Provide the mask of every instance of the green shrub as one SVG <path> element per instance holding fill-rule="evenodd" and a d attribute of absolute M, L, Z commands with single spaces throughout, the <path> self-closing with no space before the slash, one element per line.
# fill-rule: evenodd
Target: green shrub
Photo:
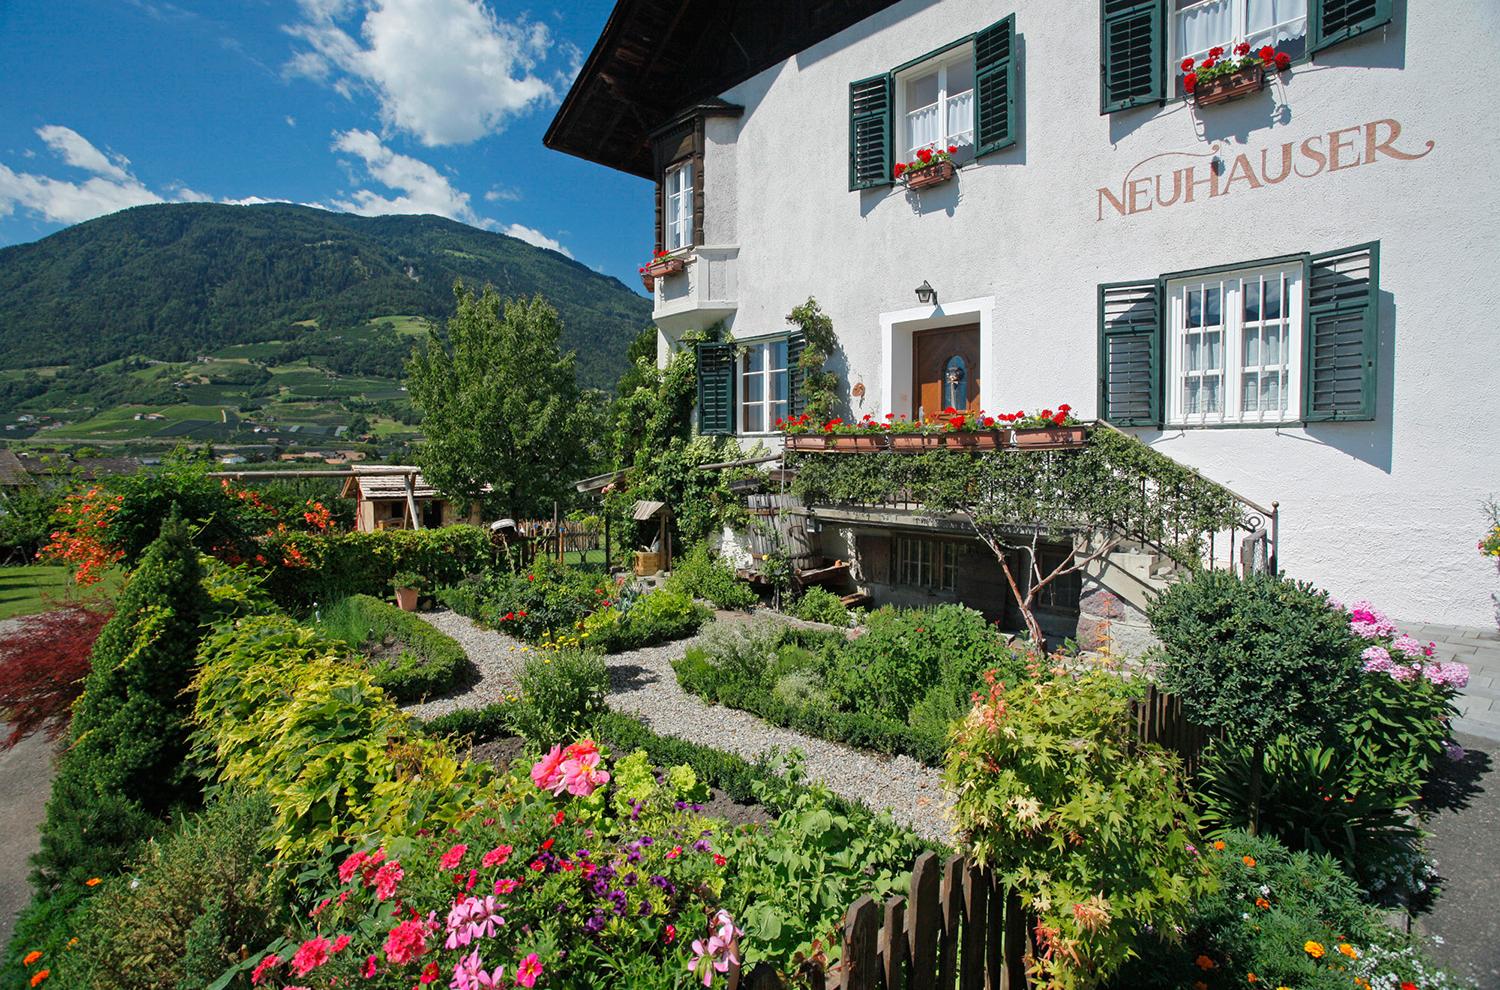
<path fill-rule="evenodd" d="M 1099 985 L 1131 957 L 1136 941 L 1147 931 L 1167 931 L 1182 923 L 1205 884 L 1190 846 L 1197 837 L 1193 810 L 1178 779 L 1179 761 L 1155 746 L 1137 746 L 1126 704 L 1132 685 L 1109 673 L 1094 672 L 1078 678 L 1060 677 L 1009 689 L 997 683 L 961 725 L 948 752 L 946 779 L 956 796 L 955 814 L 965 849 L 1017 891 L 1024 906 L 1037 915 L 1041 976 L 1063 990 Z"/>
<path fill-rule="evenodd" d="M 1301 746 L 1334 737 L 1355 709 L 1362 674 L 1360 658 L 1345 615 L 1329 605 L 1326 594 L 1308 584 L 1261 573 L 1244 579 L 1226 571 L 1203 571 L 1167 590 L 1150 605 L 1147 614 L 1162 644 L 1158 676 L 1164 688 L 1181 698 L 1186 715 L 1198 724 L 1224 729 L 1233 741 L 1252 747 L 1246 813 L 1254 831 L 1262 783 L 1260 754 L 1281 737 Z"/>
<path fill-rule="evenodd" d="M 593 720 L 605 707 L 604 700 L 608 690 L 608 672 L 602 658 L 597 654 L 570 649 L 540 651 L 529 655 L 520 677 L 521 700 L 516 706 L 514 723 L 524 737 L 544 748 L 571 741 L 584 736 Z"/>
<path fill-rule="evenodd" d="M 174 831 L 147 845 L 141 860 L 133 864 L 128 875 L 110 880 L 92 897 L 75 933 L 79 941 L 54 974 L 55 985 L 84 990 L 173 990 L 205 987 L 239 960 L 239 947 L 263 945 L 276 936 L 281 918 L 281 889 L 272 885 L 266 866 L 265 835 L 272 821 L 271 805 L 262 794 L 212 804 L 204 813 L 186 819 Z"/>
<path fill-rule="evenodd" d="M 698 542 L 686 553 L 673 561 L 673 568 L 665 587 L 693 597 L 706 600 L 723 609 L 749 609 L 759 602 L 758 596 L 748 583 L 739 580 L 732 568 L 715 557 L 706 542 Z"/>
<path fill-rule="evenodd" d="M 364 595 L 355 595 L 336 603 L 320 613 L 319 624 L 325 633 L 361 651 L 399 647 L 401 652 L 388 659 L 371 657 L 370 664 L 374 682 L 402 703 L 417 701 L 427 696 L 444 693 L 459 685 L 472 669 L 465 652 L 457 642 L 414 614 L 406 612 L 385 601 Z"/>
<path fill-rule="evenodd" d="M 807 589 L 797 600 L 791 610 L 792 615 L 805 621 L 824 623 L 842 627 L 850 626 L 852 619 L 851 612 L 845 607 L 839 596 L 819 586 L 814 586 Z"/>
<path fill-rule="evenodd" d="M 641 648 L 693 635 L 712 614 L 685 593 L 667 588 L 661 588 L 635 598 L 623 597 L 620 602 L 592 613 L 583 621 L 584 645 L 610 653 Z"/>
<path fill-rule="evenodd" d="M 526 571 L 492 571 L 472 577 L 438 593 L 439 600 L 455 611 L 502 632 L 529 642 L 575 635 L 586 617 L 613 602 L 615 591 L 612 579 L 601 571 L 564 566 L 548 558 L 540 558 Z"/>
<path fill-rule="evenodd" d="M 359 838 L 376 833 L 401 834 L 415 822 L 453 822 L 489 792 L 483 770 L 458 763 L 446 742 L 422 736 L 377 686 L 346 645 L 281 617 L 265 615 L 218 627 L 200 647 L 201 668 L 196 679 L 194 758 L 214 772 L 217 791 L 251 787 L 267 792 L 275 817 L 277 866 L 289 870 L 347 837 Z"/>
<path fill-rule="evenodd" d="M 476 742 L 480 742 L 506 735 L 517 734 L 516 721 L 516 701 L 502 701 L 480 708 L 460 709 L 423 721 L 420 726 L 423 733 L 434 738 L 469 738 Z"/>
<path fill-rule="evenodd" d="M 60 764 L 42 829 L 36 881 L 40 892 L 113 872 L 170 808 L 179 802 L 197 800 L 197 789 L 188 769 L 188 717 L 193 703 L 187 690 L 209 600 L 202 589 L 199 559 L 180 516 L 175 513 L 161 526 L 161 536 L 147 549 L 121 597 L 115 613 L 96 640 L 84 689 L 73 710 L 69 747 Z"/>
<path fill-rule="evenodd" d="M 30 976 L 41 969 L 56 970 L 71 951 L 67 943 L 79 933 L 85 911 L 87 887 L 78 885 L 61 888 L 53 892 L 36 894 L 17 917 L 13 933 L 0 962 L 0 990 L 28 990 Z M 33 966 L 27 967 L 22 960 L 33 951 L 42 954 Z"/>
<path fill-rule="evenodd" d="M 494 556 L 487 531 L 477 526 L 457 525 L 437 529 L 361 532 L 340 530 L 323 533 L 276 532 L 265 538 L 261 553 L 273 562 L 293 562 L 296 566 L 276 566 L 269 572 L 268 589 L 275 600 L 286 608 L 303 609 L 359 594 L 382 597 L 390 590 L 392 576 L 405 570 L 421 576 L 429 588 L 453 585 L 489 566 Z"/>

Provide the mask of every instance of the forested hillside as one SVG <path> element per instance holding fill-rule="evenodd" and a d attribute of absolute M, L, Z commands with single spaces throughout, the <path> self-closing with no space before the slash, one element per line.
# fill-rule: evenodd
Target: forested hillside
<path fill-rule="evenodd" d="M 66 365 L 87 369 L 127 355 L 182 362 L 225 345 L 278 341 L 336 370 L 394 378 L 410 344 L 351 348 L 352 336 L 339 333 L 391 313 L 442 319 L 452 311 L 454 279 L 481 285 L 488 282 L 507 295 L 541 293 L 556 306 L 565 325 L 563 345 L 577 350 L 580 383 L 609 389 L 626 367 L 625 350 L 649 318 L 650 302 L 617 281 L 553 251 L 435 216 L 362 217 L 291 205 L 172 204 L 137 207 L 66 229 L 34 243 L 0 249 L 0 368 Z"/>

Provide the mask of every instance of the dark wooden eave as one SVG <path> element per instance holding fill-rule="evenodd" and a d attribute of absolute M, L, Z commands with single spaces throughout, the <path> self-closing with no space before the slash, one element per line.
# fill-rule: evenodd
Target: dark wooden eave
<path fill-rule="evenodd" d="M 892 0 L 675 0 L 618 0 L 599 38 L 543 138 L 546 147 L 646 178 L 654 178 L 649 136 L 696 107 L 706 113 L 729 112 L 730 106 L 712 98 L 896 2 Z"/>

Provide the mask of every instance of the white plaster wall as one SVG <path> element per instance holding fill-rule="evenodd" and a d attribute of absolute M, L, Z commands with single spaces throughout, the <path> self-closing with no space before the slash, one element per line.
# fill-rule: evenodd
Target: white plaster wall
<path fill-rule="evenodd" d="M 907 0 L 721 95 L 746 107 L 744 117 L 710 127 L 706 164 L 706 229 L 740 244 L 735 335 L 741 339 L 785 330 L 784 314 L 812 294 L 832 317 L 845 350 L 836 370 L 868 391 L 850 406 L 855 416 L 888 408 L 882 381 L 882 315 L 913 308 L 915 286 L 927 278 L 945 301 L 992 298 L 981 396 L 990 410 L 1070 403 L 1085 417 L 1096 409 L 1096 285 L 1285 253 L 1329 250 L 1377 239 L 1381 242 L 1381 346 L 1377 421 L 1292 428 L 1174 430 L 1142 438 L 1252 499 L 1281 502 L 1283 567 L 1348 598 L 1368 597 L 1402 619 L 1488 625 L 1495 570 L 1475 552 L 1482 497 L 1499 490 L 1496 382 L 1500 380 L 1496 263 L 1500 258 L 1500 135 L 1491 102 L 1453 60 L 1465 40 L 1500 38 L 1500 3 L 1397 0 L 1393 26 L 1336 48 L 1282 76 L 1267 94 L 1200 112 L 1179 101 L 1107 116 L 1098 114 L 1098 4 L 1070 0 Z M 877 74 L 1015 11 L 1023 86 L 1019 145 L 962 168 L 958 181 L 914 197 L 897 186 L 861 192 L 847 190 L 847 86 L 851 80 Z M 1242 181 L 1226 195 L 1125 216 L 1099 213 L 1099 186 L 1118 191 L 1131 166 L 1162 152 L 1204 153 L 1217 142 L 1228 165 L 1242 148 L 1250 152 L 1385 118 L 1399 120 L 1403 151 L 1434 150 L 1416 162 L 1388 158 L 1252 190 Z M 1207 159 L 1166 158 L 1142 167 L 1186 164 Z"/>

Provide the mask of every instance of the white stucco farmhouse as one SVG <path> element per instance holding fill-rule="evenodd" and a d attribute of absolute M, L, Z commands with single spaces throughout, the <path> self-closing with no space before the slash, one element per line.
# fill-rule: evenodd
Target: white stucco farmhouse
<path fill-rule="evenodd" d="M 1478 626 L 1492 622 L 1493 566 L 1474 552 L 1484 498 L 1500 491 L 1500 182 L 1500 120 L 1475 71 L 1500 36 L 1500 3 L 1441 0 L 846 0 L 824 3 L 621 0 L 547 134 L 547 145 L 656 182 L 655 246 L 682 265 L 653 286 L 663 356 L 689 332 L 723 322 L 737 345 L 722 374 L 703 377 L 702 428 L 773 440 L 774 421 L 796 410 L 788 385 L 787 312 L 813 295 L 832 319 L 842 349 L 835 359 L 851 418 L 909 415 L 946 405 L 1004 411 L 1070 403 L 1082 419 L 1104 419 L 1261 506 L 1279 505 L 1275 552 L 1282 569 L 1348 598 L 1368 597 L 1401 618 Z M 961 596 L 965 566 L 943 533 L 877 518 L 839 521 L 826 533 L 855 559 L 860 580 L 894 598 Z M 897 178 L 899 166 L 951 148 L 952 178 L 927 169 Z M 1058 597 L 1058 620 L 1076 614 L 1088 581 Z"/>

